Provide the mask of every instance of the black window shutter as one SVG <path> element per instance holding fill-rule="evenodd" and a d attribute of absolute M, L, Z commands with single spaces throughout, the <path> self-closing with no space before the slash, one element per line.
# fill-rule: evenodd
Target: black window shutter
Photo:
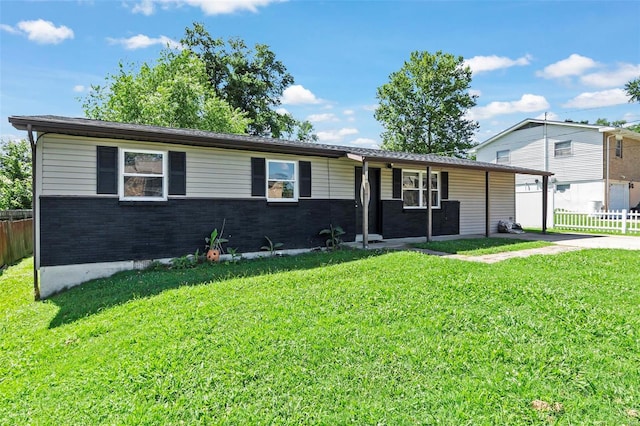
<path fill-rule="evenodd" d="M 299 187 L 299 197 L 311 197 L 312 180 L 311 173 L 311 162 L 305 161 L 299 161 L 299 180 L 300 178 Z"/>
<path fill-rule="evenodd" d="M 448 172 L 441 172 L 441 199 L 446 200 L 450 199 L 449 198 L 449 185 Z"/>
<path fill-rule="evenodd" d="M 117 194 L 118 162 L 118 147 L 101 146 L 97 146 L 97 186 L 96 190 L 97 194 Z"/>
<path fill-rule="evenodd" d="M 186 152 L 181 152 L 169 151 L 169 180 L 168 195 L 186 195 Z"/>
<path fill-rule="evenodd" d="M 264 197 L 266 194 L 266 174 L 265 159 L 252 157 L 251 160 L 251 196 L 260 196 Z"/>
<path fill-rule="evenodd" d="M 402 199 L 402 169 L 395 168 L 393 169 L 392 186 L 392 199 Z"/>

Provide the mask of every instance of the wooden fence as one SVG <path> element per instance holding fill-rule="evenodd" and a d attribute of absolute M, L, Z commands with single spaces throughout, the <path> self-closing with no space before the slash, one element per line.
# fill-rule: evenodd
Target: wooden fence
<path fill-rule="evenodd" d="M 600 211 L 588 213 L 583 212 L 563 211 L 558 211 L 554 212 L 554 227 L 562 229 L 600 231 L 618 232 L 623 234 L 632 233 L 640 233 L 640 213 L 636 212 L 629 212 L 625 209 L 621 210 L 607 211 Z"/>
<path fill-rule="evenodd" d="M 13 263 L 33 253 L 33 221 L 31 217 L 31 210 L 26 211 L 21 210 L 17 211 L 4 211 L 0 212 L 0 267 Z"/>

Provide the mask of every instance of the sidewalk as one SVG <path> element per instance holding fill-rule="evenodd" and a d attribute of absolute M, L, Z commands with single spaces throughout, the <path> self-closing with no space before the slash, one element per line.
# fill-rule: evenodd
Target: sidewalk
<path fill-rule="evenodd" d="M 513 258 L 522 258 L 534 255 L 554 255 L 559 253 L 591 248 L 604 248 L 613 249 L 640 250 L 640 237 L 609 235 L 581 234 L 542 234 L 538 233 L 508 234 L 497 233 L 491 235 L 491 238 L 507 238 L 534 241 L 546 241 L 554 244 L 546 247 L 476 256 L 470 256 L 458 254 L 453 254 L 415 248 L 412 244 L 425 242 L 425 237 L 394 239 L 372 242 L 367 247 L 371 250 L 379 249 L 396 250 L 407 250 L 420 252 L 425 254 L 462 260 L 486 263 L 494 263 Z M 434 237 L 434 241 L 451 240 L 466 238 L 486 238 L 482 235 Z M 347 243 L 353 247 L 361 247 L 361 243 Z"/>

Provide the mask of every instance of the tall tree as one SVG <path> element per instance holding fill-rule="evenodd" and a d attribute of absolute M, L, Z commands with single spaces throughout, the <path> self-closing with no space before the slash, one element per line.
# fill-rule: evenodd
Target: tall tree
<path fill-rule="evenodd" d="M 639 77 L 629 81 L 625 85 L 625 90 L 628 96 L 630 96 L 629 102 L 636 102 L 640 103 L 640 77 Z"/>
<path fill-rule="evenodd" d="M 312 123 L 297 120 L 290 114 L 280 114 L 275 110 L 281 103 L 281 98 L 285 89 L 294 83 L 294 78 L 266 44 L 257 44 L 251 50 L 242 39 L 232 38 L 226 42 L 219 38 L 213 38 L 202 23 L 194 23 L 191 28 L 186 28 L 185 36 L 181 41 L 182 45 L 194 52 L 204 61 L 210 83 L 217 96 L 226 101 L 233 107 L 245 112 L 251 121 L 248 128 L 249 134 L 279 138 L 287 136 L 295 136 L 302 140 L 314 140 Z"/>
<path fill-rule="evenodd" d="M 93 86 L 87 97 L 83 99 L 83 108 L 86 116 L 90 118 L 112 121 L 196 129 L 239 134 L 245 133 L 250 121 L 243 112 L 230 106 L 227 102 L 217 96 L 208 81 L 204 62 L 196 56 L 187 51 L 176 53 L 167 49 L 162 51 L 156 64 L 152 66 L 145 63 L 138 70 L 128 69 L 120 62 L 118 74 L 106 76 L 106 86 Z"/>
<path fill-rule="evenodd" d="M 4 141 L 0 142 L 0 210 L 15 209 L 30 209 L 32 204 L 31 165 L 31 151 L 29 143 L 25 140 L 18 141 Z"/>
<path fill-rule="evenodd" d="M 391 74 L 389 82 L 378 88 L 377 95 L 379 106 L 375 113 L 375 117 L 384 127 L 382 148 L 392 150 L 426 154 L 431 153 L 464 157 L 473 144 L 471 138 L 478 127 L 478 123 L 465 117 L 465 113 L 476 104 L 476 96 L 469 93 L 472 72 L 469 67 L 464 65 L 463 58 L 439 51 L 434 54 L 416 51 L 412 53 L 401 69 Z"/>

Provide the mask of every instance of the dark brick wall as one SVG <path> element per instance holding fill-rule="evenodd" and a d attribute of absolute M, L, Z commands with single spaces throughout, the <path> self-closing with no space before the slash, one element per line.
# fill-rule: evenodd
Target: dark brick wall
<path fill-rule="evenodd" d="M 395 238 L 427 236 L 427 213 L 426 209 L 403 209 L 403 204 L 402 200 L 382 200 L 382 235 L 386 238 Z M 460 201 L 442 201 L 442 208 L 432 210 L 433 230 L 432 235 L 436 236 L 441 235 L 454 235 L 459 234 L 459 223 Z"/>
<path fill-rule="evenodd" d="M 226 217 L 224 236 L 230 240 L 225 246 L 237 248 L 239 252 L 259 251 L 261 246 L 265 244 L 265 234 L 274 241 L 283 243 L 283 249 L 306 248 L 323 245 L 326 238 L 319 238 L 318 232 L 332 223 L 343 227 L 346 232 L 345 240 L 354 240 L 356 231 L 353 200 L 300 200 L 296 204 L 268 203 L 264 200 L 243 199 L 239 200 L 221 199 L 171 199 L 164 203 L 146 202 L 121 202 L 116 198 L 92 197 L 40 197 L 41 225 L 41 264 L 45 266 L 176 257 L 204 249 L 205 243 L 204 238 L 215 228 L 220 229 Z"/>

